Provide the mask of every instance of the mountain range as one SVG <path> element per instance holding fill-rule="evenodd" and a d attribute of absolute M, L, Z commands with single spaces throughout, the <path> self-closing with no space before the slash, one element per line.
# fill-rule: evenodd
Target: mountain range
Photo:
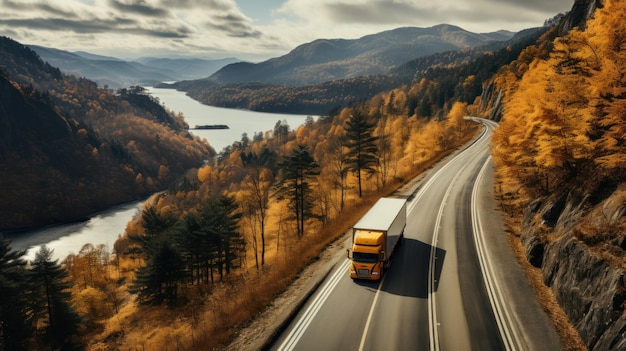
<path fill-rule="evenodd" d="M 456 26 L 442 24 L 428 28 L 404 27 L 365 36 L 358 39 L 319 39 L 299 46 L 285 55 L 258 63 L 241 62 L 228 65 L 213 74 L 208 80 L 224 83 L 260 82 L 282 84 L 312 84 L 328 81 L 370 75 L 385 74 L 392 68 L 413 59 L 441 52 L 458 50 L 479 46 L 498 41 L 509 40 L 516 33 L 505 31 L 486 33 L 473 33 Z"/>
<path fill-rule="evenodd" d="M 433 75 L 429 71 L 451 67 L 463 67 L 484 79 L 493 74 L 499 66 L 513 60 L 525 46 L 530 45 L 544 32 L 546 28 L 535 28 L 514 33 L 501 31 L 487 34 L 472 33 L 457 27 L 443 24 L 429 28 L 400 28 L 367 36 L 354 40 L 317 40 L 300 46 L 285 55 L 256 64 L 248 63 L 235 63 L 226 66 L 208 78 L 155 85 L 162 88 L 174 88 L 185 92 L 191 97 L 205 104 L 231 108 L 240 108 L 264 112 L 324 115 L 337 108 L 370 98 L 379 93 L 400 86 L 413 84 L 414 80 Z M 453 74 L 445 84 L 439 84 L 440 93 L 432 93 L 431 102 L 438 105 L 454 94 L 455 79 Z M 480 79 L 475 79 L 471 87 L 461 84 L 460 89 L 473 91 L 467 94 L 468 101 L 481 92 Z M 466 66 L 471 62 L 491 52 L 490 63 L 479 66 Z"/>
<path fill-rule="evenodd" d="M 218 83 L 258 82 L 284 84 L 313 84 L 327 81 L 387 73 L 391 69 L 417 58 L 448 51 L 455 51 L 507 40 L 513 37 L 515 33 L 507 31 L 500 31 L 489 33 L 473 33 L 456 26 L 443 24 L 427 28 L 404 27 L 365 36 L 358 39 L 320 39 L 300 45 L 285 55 L 257 63 L 243 62 L 235 57 L 220 59 L 144 57 L 131 61 L 108 56 L 97 55 L 82 51 L 70 52 L 54 48 L 32 45 L 28 46 L 51 65 L 59 68 L 65 73 L 87 78 L 96 82 L 100 86 L 114 89 L 136 85 L 154 85 L 160 82 L 168 82 L 200 79 Z"/>
<path fill-rule="evenodd" d="M 158 82 L 201 78 L 209 76 L 225 65 L 240 61 L 236 58 L 229 58 L 212 60 L 196 58 L 168 58 L 146 57 L 140 58 L 135 61 L 127 61 L 113 57 L 97 55 L 81 51 L 73 52 L 33 45 L 28 46 L 39 55 L 43 60 L 60 69 L 65 73 L 87 78 L 96 82 L 100 86 L 114 89 L 137 85 L 152 85 Z"/>

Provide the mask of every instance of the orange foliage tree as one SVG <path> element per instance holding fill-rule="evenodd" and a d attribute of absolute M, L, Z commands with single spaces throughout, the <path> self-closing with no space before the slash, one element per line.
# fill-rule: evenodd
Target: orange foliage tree
<path fill-rule="evenodd" d="M 625 114 L 626 90 L 622 72 L 626 70 L 624 56 L 625 37 L 622 22 L 626 13 L 622 7 L 609 0 L 604 9 L 596 11 L 595 18 L 589 21 L 585 31 L 574 29 L 566 36 L 555 41 L 553 50 L 548 59 L 536 59 L 521 79 L 518 87 L 507 102 L 502 122 L 493 139 L 495 161 L 503 175 L 517 179 L 517 183 L 532 194 L 538 195 L 547 194 L 562 186 L 583 185 L 592 190 L 608 176 L 613 183 L 621 177 L 626 163 L 624 137 L 626 131 Z"/>

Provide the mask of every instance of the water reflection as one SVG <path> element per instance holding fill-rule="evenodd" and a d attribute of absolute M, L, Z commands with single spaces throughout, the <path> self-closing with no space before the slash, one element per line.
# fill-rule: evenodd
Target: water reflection
<path fill-rule="evenodd" d="M 239 109 L 220 108 L 203 104 L 187 96 L 185 92 L 177 91 L 173 89 L 164 89 L 148 87 L 147 91 L 153 96 L 158 98 L 166 107 L 176 113 L 182 112 L 188 125 L 192 128 L 197 125 L 211 125 L 226 124 L 230 129 L 196 130 L 190 130 L 191 133 L 207 140 L 210 145 L 218 152 L 235 141 L 241 140 L 242 134 L 246 133 L 251 141 L 255 133 L 272 130 L 278 121 L 286 121 L 291 129 L 296 129 L 306 122 L 307 115 L 263 113 Z"/>
<path fill-rule="evenodd" d="M 36 251 L 44 244 L 54 250 L 53 258 L 62 260 L 71 253 L 78 253 L 83 245 L 90 243 L 95 246 L 104 244 L 110 252 L 118 236 L 124 233 L 127 223 L 140 211 L 145 199 L 121 205 L 93 215 L 90 219 L 84 222 L 52 226 L 23 233 L 6 235 L 4 236 L 11 241 L 11 247 L 17 250 L 28 250 L 25 259 L 33 261 Z"/>

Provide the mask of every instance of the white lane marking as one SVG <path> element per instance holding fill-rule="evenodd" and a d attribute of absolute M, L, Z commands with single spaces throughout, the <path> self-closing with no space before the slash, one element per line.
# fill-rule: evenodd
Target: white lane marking
<path fill-rule="evenodd" d="M 383 282 L 386 277 L 386 274 L 384 274 L 378 285 L 376 294 L 372 303 L 364 329 L 360 343 L 359 350 L 360 351 L 364 351 L 366 337 L 368 332 L 370 323 L 376 306 Z"/>
<path fill-rule="evenodd" d="M 502 290 L 493 270 L 493 265 L 489 256 L 486 251 L 486 244 L 481 220 L 478 212 L 479 208 L 477 204 L 478 192 L 478 184 L 481 182 L 490 160 L 490 155 L 485 162 L 475 182 L 472 194 L 471 206 L 472 212 L 472 223 L 474 234 L 474 242 L 478 253 L 481 269 L 490 301 L 502 339 L 504 343 L 506 350 L 511 351 L 521 349 L 521 344 L 517 329 L 513 325 L 511 314 L 504 301 Z"/>
<path fill-rule="evenodd" d="M 329 281 L 325 284 L 320 293 L 306 310 L 295 326 L 281 345 L 278 350 L 281 351 L 293 350 L 303 334 L 330 294 L 336 286 L 349 267 L 350 261 L 346 260 L 335 272 L 331 277 Z"/>
<path fill-rule="evenodd" d="M 336 271 L 320 293 L 313 302 L 281 345 L 278 350 L 281 351 L 293 350 L 295 346 L 319 310 L 339 281 L 343 272 L 349 267 L 350 261 L 346 260 Z M 482 134 L 468 149 L 456 156 L 431 177 L 424 187 L 419 190 L 409 207 L 409 212 L 413 210 L 419 200 L 445 169 L 458 159 L 465 153 L 474 148 L 486 135 L 485 129 Z M 434 312 L 435 299 L 434 288 L 434 277 L 435 273 L 433 260 L 436 260 L 436 240 L 433 240 L 433 245 L 431 245 L 431 263 L 429 266 L 429 292 L 429 317 L 431 314 L 431 304 Z M 384 278 L 380 282 L 372 305 L 370 311 L 362 337 L 359 350 L 363 350 L 365 341 L 369 326 Z M 439 344 L 436 317 L 434 324 L 429 325 L 430 333 L 436 336 L 437 350 L 439 350 Z M 432 337 L 431 339 L 431 351 L 433 346 Z M 438 232 L 438 225 L 434 229 Z M 446 198 L 450 192 L 447 190 Z M 456 180 L 456 175 L 455 178 L 452 183 Z M 444 204 L 445 200 L 441 203 Z"/>
<path fill-rule="evenodd" d="M 484 128 L 479 138 L 469 147 L 461 153 L 457 155 L 438 170 L 426 183 L 422 188 L 420 188 L 414 199 L 412 199 L 407 209 L 407 213 L 412 212 L 421 198 L 443 172 L 453 163 L 459 159 L 467 152 L 479 146 L 477 146 L 487 134 L 487 128 Z"/>
<path fill-rule="evenodd" d="M 436 270 L 435 272 L 437 238 L 441 219 L 441 213 L 451 188 L 450 184 L 447 190 L 442 201 L 440 209 L 434 229 L 433 238 L 431 246 L 429 265 L 428 294 L 429 303 L 428 304 L 429 328 L 430 350 L 440 350 L 438 331 L 438 325 L 436 313 L 436 305 L 435 282 Z M 413 211 L 419 201 L 428 190 L 448 167 L 452 167 L 452 164 L 462 158 L 467 153 L 480 146 L 478 146 L 488 135 L 486 126 L 483 130 L 481 136 L 469 147 L 447 163 L 434 174 L 418 192 L 409 207 L 409 212 Z M 461 171 L 459 171 L 451 183 L 454 184 Z"/>
<path fill-rule="evenodd" d="M 436 222 L 434 228 L 430 253 L 429 269 L 428 290 L 429 302 L 428 306 L 429 326 L 430 350 L 436 351 L 440 351 L 440 346 L 438 330 L 438 324 L 436 309 L 436 264 L 437 256 L 436 256 L 438 237 L 444 210 L 449 196 L 455 183 L 456 183 L 458 178 L 468 165 L 466 163 L 456 174 L 449 184 L 443 197 L 438 212 Z"/>

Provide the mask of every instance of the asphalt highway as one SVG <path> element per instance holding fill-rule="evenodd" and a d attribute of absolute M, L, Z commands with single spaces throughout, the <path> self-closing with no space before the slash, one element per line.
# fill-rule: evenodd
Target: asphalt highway
<path fill-rule="evenodd" d="M 272 350 L 542 350 L 558 350 L 562 348 L 553 326 L 541 309 L 507 243 L 501 218 L 495 209 L 493 195 L 492 164 L 488 149 L 491 132 L 497 125 L 490 121 L 474 119 L 484 125 L 484 130 L 475 141 L 431 170 L 416 186 L 402 189 L 394 195 L 407 197 L 407 222 L 404 241 L 394 254 L 391 266 L 380 282 L 351 280 L 348 275 L 348 259 L 341 260 L 274 343 Z"/>

